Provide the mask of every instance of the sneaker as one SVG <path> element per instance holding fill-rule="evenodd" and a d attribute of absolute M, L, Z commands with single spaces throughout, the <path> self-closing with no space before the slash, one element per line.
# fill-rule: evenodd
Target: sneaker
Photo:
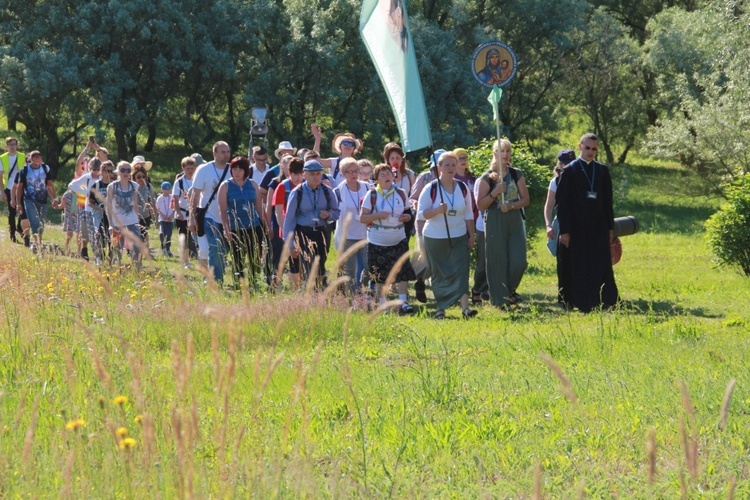
<path fill-rule="evenodd" d="M 32 242 L 29 246 L 29 247 L 33 254 L 38 254 L 38 251 L 37 246 L 33 243 Z"/>
<path fill-rule="evenodd" d="M 478 314 L 478 311 L 473 309 L 467 308 L 462 311 L 462 315 L 464 319 L 468 319 L 474 317 Z"/>
<path fill-rule="evenodd" d="M 414 308 L 410 305 L 407 303 L 403 303 L 400 307 L 398 311 L 399 315 L 409 315 L 414 313 Z"/>
<path fill-rule="evenodd" d="M 192 268 L 192 267 L 190 263 L 191 262 L 186 262 L 183 266 L 183 268 L 187 270 Z"/>
<path fill-rule="evenodd" d="M 95 262 L 96 266 L 100 266 L 102 263 L 102 259 L 100 257 L 96 257 Z"/>
<path fill-rule="evenodd" d="M 418 279 L 414 285 L 415 292 L 415 296 L 418 301 L 422 303 L 427 303 L 427 297 L 425 291 L 426 289 L 424 280 Z"/>

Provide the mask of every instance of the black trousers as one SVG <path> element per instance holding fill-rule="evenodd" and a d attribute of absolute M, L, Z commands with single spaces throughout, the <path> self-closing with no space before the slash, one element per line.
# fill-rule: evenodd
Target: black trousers
<path fill-rule="evenodd" d="M 17 213 L 16 209 L 10 206 L 10 200 L 11 196 L 10 189 L 4 189 L 8 202 L 8 224 L 10 237 L 13 242 L 17 242 L 16 232 L 22 233 L 22 229 L 20 224 L 20 220 L 16 220 Z"/>
<path fill-rule="evenodd" d="M 318 277 L 318 285 L 325 286 L 326 263 L 329 243 L 325 227 L 316 228 L 297 225 L 295 231 L 296 245 L 300 252 L 300 262 L 305 279 L 309 277 L 315 256 L 319 257 Z"/>

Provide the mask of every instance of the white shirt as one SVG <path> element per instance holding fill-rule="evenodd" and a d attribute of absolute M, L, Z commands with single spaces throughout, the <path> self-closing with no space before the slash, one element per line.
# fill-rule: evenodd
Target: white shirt
<path fill-rule="evenodd" d="M 160 194 L 156 200 L 156 204 L 158 215 L 158 222 L 169 222 L 161 215 L 164 214 L 168 216 L 166 217 L 171 217 L 175 211 L 171 207 L 171 194 L 169 195 Z"/>
<path fill-rule="evenodd" d="M 334 190 L 339 200 L 340 215 L 337 224 L 336 232 L 343 231 L 346 225 L 346 232 L 343 239 L 356 240 L 362 240 L 367 238 L 367 226 L 359 221 L 359 216 L 361 203 L 362 199 L 368 196 L 368 187 L 366 183 L 358 181 L 359 190 L 355 191 L 351 191 L 345 181 L 338 185 Z"/>
<path fill-rule="evenodd" d="M 251 166 L 252 174 L 251 178 L 255 181 L 258 186 L 260 186 L 262 180 L 265 175 L 269 170 L 269 167 L 267 163 L 265 169 L 261 172 L 254 164 Z M 265 204 L 265 200 L 264 201 Z"/>
<path fill-rule="evenodd" d="M 182 211 L 183 217 L 189 209 L 188 196 L 193 184 L 193 179 L 188 179 L 183 176 L 175 182 L 172 192 L 173 196 L 178 196 L 179 203 L 179 207 Z M 179 186 L 182 185 L 182 188 Z"/>
<path fill-rule="evenodd" d="M 484 232 L 485 228 L 484 217 L 484 210 L 479 210 L 478 217 L 475 222 L 475 227 L 476 231 Z M 478 181 L 474 183 L 474 197 L 477 201 L 479 197 L 479 187 L 480 183 Z"/>
<path fill-rule="evenodd" d="M 467 187 L 465 197 L 457 181 L 454 181 L 452 194 L 445 190 L 439 180 L 435 180 L 425 186 L 419 197 L 418 206 L 418 219 L 426 221 L 423 231 L 423 236 L 435 239 L 448 239 L 448 228 L 452 237 L 462 236 L 467 233 L 466 220 L 473 220 L 473 213 L 471 203 L 471 195 Z M 429 219 L 425 219 L 423 211 L 438 207 L 441 202 L 441 193 L 442 200 L 448 207 L 448 211 L 445 215 L 441 214 L 436 215 Z M 434 202 L 431 195 L 433 183 L 438 185 Z"/>
<path fill-rule="evenodd" d="M 374 213 L 379 212 L 389 212 L 390 216 L 388 219 L 377 220 L 371 224 L 367 231 L 367 241 L 379 246 L 394 246 L 406 238 L 405 230 L 402 223 L 398 219 L 406 209 L 402 198 L 395 189 L 388 197 L 384 199 L 382 194 L 378 193 L 375 200 L 375 208 L 371 203 L 371 197 L 369 193 L 363 198 L 362 208 L 370 210 Z"/>
<path fill-rule="evenodd" d="M 192 188 L 198 190 L 202 190 L 200 198 L 197 206 L 201 208 L 205 207 L 215 188 L 218 185 L 223 173 L 224 169 L 216 168 L 214 161 L 199 166 L 194 175 Z M 206 213 L 207 217 L 220 224 L 221 220 L 218 207 L 218 193 L 214 197 Z M 228 170 L 224 180 L 230 179 L 230 174 Z"/>
<path fill-rule="evenodd" d="M 100 178 L 93 179 L 91 172 L 89 172 L 73 180 L 68 185 L 68 189 L 77 195 L 85 196 L 88 199 L 92 187 Z M 87 201 L 84 208 L 84 212 L 93 212 L 93 209 Z"/>

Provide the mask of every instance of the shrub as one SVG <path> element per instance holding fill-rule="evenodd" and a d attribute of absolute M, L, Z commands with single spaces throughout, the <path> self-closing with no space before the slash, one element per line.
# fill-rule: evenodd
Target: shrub
<path fill-rule="evenodd" d="M 720 265 L 739 268 L 745 276 L 750 276 L 750 175 L 746 174 L 737 178 L 726 191 L 728 203 L 706 221 L 707 236 L 710 248 Z"/>

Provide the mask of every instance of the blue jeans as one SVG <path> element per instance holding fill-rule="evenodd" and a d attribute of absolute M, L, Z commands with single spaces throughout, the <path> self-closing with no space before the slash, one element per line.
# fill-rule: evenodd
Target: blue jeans
<path fill-rule="evenodd" d="M 42 234 L 44 229 L 47 207 L 47 203 L 41 203 L 25 198 L 23 199 L 24 211 L 29 221 L 32 234 Z"/>
<path fill-rule="evenodd" d="M 204 226 L 205 234 L 208 244 L 208 261 L 209 267 L 213 269 L 214 279 L 219 283 L 223 283 L 226 250 L 224 242 L 223 231 L 223 225 L 207 217 L 206 217 Z"/>
<path fill-rule="evenodd" d="M 367 267 L 368 247 L 365 245 L 361 248 L 345 262 L 344 268 L 345 274 L 351 279 L 347 284 L 348 291 L 353 294 L 361 291 L 361 282 L 362 274 Z M 359 242 L 359 240 L 346 239 L 342 249 L 342 253 L 348 250 L 350 247 Z"/>

